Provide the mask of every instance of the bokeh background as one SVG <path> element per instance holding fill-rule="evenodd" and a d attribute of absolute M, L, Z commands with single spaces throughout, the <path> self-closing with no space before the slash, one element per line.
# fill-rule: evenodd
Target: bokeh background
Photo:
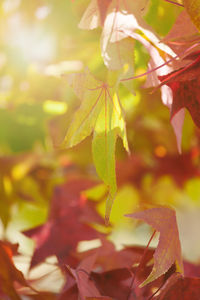
<path fill-rule="evenodd" d="M 86 65 L 96 77 L 103 80 L 108 72 L 101 57 L 100 44 L 101 28 L 91 31 L 79 30 L 78 24 L 89 2 L 85 0 L 62 0 L 58 1 L 48 0 L 1 0 L 0 5 L 0 201 L 1 237 L 19 244 L 20 251 L 27 257 L 27 261 L 21 259 L 19 266 L 27 265 L 33 251 L 34 243 L 23 235 L 22 231 L 44 223 L 48 217 L 49 203 L 55 187 L 74 176 L 82 176 L 86 178 L 93 178 L 98 181 L 97 187 L 85 193 L 94 201 L 101 200 L 97 207 L 103 217 L 105 209 L 105 186 L 98 178 L 92 161 L 90 137 L 74 148 L 66 150 L 62 145 L 67 129 L 79 104 L 72 90 L 67 84 L 65 74 L 81 71 Z M 132 82 L 136 94 L 132 94 L 121 85 L 118 93 L 126 116 L 128 140 L 132 156 L 128 157 L 119 141 L 116 149 L 118 190 L 111 216 L 113 227 L 110 237 L 119 247 L 124 243 L 146 244 L 152 230 L 146 225 L 137 226 L 123 215 L 142 207 L 151 207 L 151 205 L 170 205 L 176 209 L 184 256 L 195 262 L 200 259 L 200 242 L 198 238 L 200 222 L 200 206 L 199 131 L 195 126 L 187 113 L 183 132 L 182 155 L 178 155 L 175 137 L 170 122 L 168 109 L 162 104 L 159 89 L 152 94 L 150 89 L 144 89 L 145 76 Z M 169 32 L 181 10 L 181 8 L 161 0 L 151 0 L 145 19 L 162 39 Z M 149 55 L 140 43 L 135 42 L 134 55 L 135 75 L 146 72 Z"/>

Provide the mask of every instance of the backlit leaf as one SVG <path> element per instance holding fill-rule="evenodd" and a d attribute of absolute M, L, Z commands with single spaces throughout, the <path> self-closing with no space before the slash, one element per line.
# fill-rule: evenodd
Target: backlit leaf
<path fill-rule="evenodd" d="M 108 188 L 109 194 L 106 206 L 106 222 L 108 222 L 114 197 L 117 190 L 115 168 L 115 151 L 116 141 L 118 136 L 122 138 L 125 149 L 129 152 L 126 134 L 125 123 L 120 104 L 120 102 L 114 87 L 109 87 L 108 84 L 102 82 L 96 79 L 87 71 L 85 73 L 77 74 L 73 74 L 68 77 L 69 84 L 73 87 L 76 94 L 81 100 L 81 104 L 80 107 L 75 114 L 66 136 L 65 139 L 65 143 L 67 147 L 71 147 L 81 142 L 82 140 L 93 132 L 92 150 L 94 163 L 99 177 L 104 181 Z"/>
<path fill-rule="evenodd" d="M 170 209 L 166 207 L 159 207 L 137 212 L 127 216 L 145 221 L 155 229 L 160 232 L 159 242 L 154 255 L 154 265 L 152 271 L 148 277 L 141 285 L 141 287 L 153 281 L 159 277 L 163 274 L 167 272 L 174 262 L 176 262 L 178 267 L 179 271 L 183 273 L 183 268 L 180 243 L 178 230 L 177 226 L 175 213 L 174 210 Z"/>

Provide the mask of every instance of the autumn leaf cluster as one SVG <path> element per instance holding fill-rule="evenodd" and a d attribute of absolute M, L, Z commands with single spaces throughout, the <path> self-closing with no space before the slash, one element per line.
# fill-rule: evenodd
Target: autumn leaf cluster
<path fill-rule="evenodd" d="M 199 161 L 200 153 L 200 34 L 200 0 L 186 0 L 178 1 L 162 0 L 64 0 L 59 3 L 51 1 L 32 1 L 28 5 L 26 0 L 3 0 L 0 11 L 2 30 L 0 34 L 0 138 L 0 209 L 1 229 L 0 252 L 0 299 L 5 300 L 33 299 L 38 300 L 93 300 L 97 299 L 112 300 L 165 300 L 200 299 L 200 245 L 198 236 L 200 199 L 199 195 L 200 173 Z"/>

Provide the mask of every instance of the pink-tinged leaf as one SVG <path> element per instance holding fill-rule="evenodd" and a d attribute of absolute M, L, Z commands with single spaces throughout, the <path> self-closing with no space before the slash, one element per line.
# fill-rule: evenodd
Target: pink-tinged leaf
<path fill-rule="evenodd" d="M 178 55 L 182 55 L 185 50 L 193 44 L 199 41 L 200 37 L 198 31 L 192 22 L 189 16 L 185 10 L 183 10 L 177 18 L 174 24 L 168 34 L 164 37 L 163 42 L 169 45 Z M 180 60 L 176 63 L 180 66 Z M 198 50 L 200 46 L 197 46 Z"/>
<path fill-rule="evenodd" d="M 176 138 L 178 151 L 181 155 L 182 149 L 181 151 L 182 134 L 183 125 L 185 116 L 185 111 L 184 109 L 180 109 L 174 116 L 171 120 L 172 127 L 173 127 Z"/>
<path fill-rule="evenodd" d="M 155 229 L 160 232 L 159 242 L 154 255 L 154 265 L 152 271 L 148 277 L 141 285 L 141 287 L 153 281 L 159 277 L 163 274 L 167 272 L 175 261 L 179 270 L 183 273 L 183 266 L 181 252 L 181 248 L 176 220 L 175 211 L 169 208 L 165 207 L 160 207 L 158 208 L 154 208 L 134 213 L 126 216 L 142 220 L 149 224 Z"/>
<path fill-rule="evenodd" d="M 118 1 L 117 5 L 114 0 L 108 10 L 106 20 L 105 18 L 104 26 L 102 34 L 101 43 L 102 55 L 104 59 L 104 62 L 108 68 L 114 69 L 118 69 L 123 67 L 124 61 L 131 58 L 130 54 L 128 55 L 126 54 L 130 52 L 130 50 L 125 53 L 122 52 L 123 46 L 122 41 L 125 40 L 124 43 L 128 42 L 127 38 L 131 37 L 143 43 L 145 47 L 148 43 L 147 50 L 150 53 L 154 46 L 163 51 L 163 53 L 158 56 L 161 58 L 161 56 L 165 57 L 167 56 L 162 54 L 168 54 L 175 56 L 174 52 L 167 46 L 160 42 L 160 41 L 154 33 L 152 28 L 146 23 L 142 17 L 144 7 L 147 6 L 148 1 L 134 1 L 130 2 L 124 1 Z M 118 61 L 115 63 L 115 59 L 118 54 Z M 129 41 L 129 45 L 131 42 Z"/>
<path fill-rule="evenodd" d="M 90 4 L 89 5 L 83 15 L 79 24 L 79 28 L 84 29 L 91 30 L 96 28 L 99 26 L 103 26 L 107 11 L 108 7 L 112 1 L 113 0 L 91 0 Z"/>

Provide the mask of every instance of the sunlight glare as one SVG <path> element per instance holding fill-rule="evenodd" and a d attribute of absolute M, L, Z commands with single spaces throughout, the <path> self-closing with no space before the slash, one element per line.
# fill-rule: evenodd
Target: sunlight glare
<path fill-rule="evenodd" d="M 42 6 L 40 7 L 36 10 L 35 15 L 37 19 L 42 20 L 46 18 L 50 13 L 51 12 L 51 8 L 48 6 Z"/>
<path fill-rule="evenodd" d="M 25 23 L 22 20 L 21 15 L 15 14 L 10 18 L 9 23 L 9 35 L 7 36 L 8 42 L 12 47 L 19 49 L 24 59 L 29 62 L 38 63 L 43 63 L 50 62 L 54 58 L 56 50 L 56 45 L 55 36 L 45 31 L 41 26 L 23 24 Z"/>
<path fill-rule="evenodd" d="M 4 0 L 2 6 L 4 12 L 7 13 L 8 13 L 16 9 L 20 6 L 21 2 L 21 0 Z"/>

